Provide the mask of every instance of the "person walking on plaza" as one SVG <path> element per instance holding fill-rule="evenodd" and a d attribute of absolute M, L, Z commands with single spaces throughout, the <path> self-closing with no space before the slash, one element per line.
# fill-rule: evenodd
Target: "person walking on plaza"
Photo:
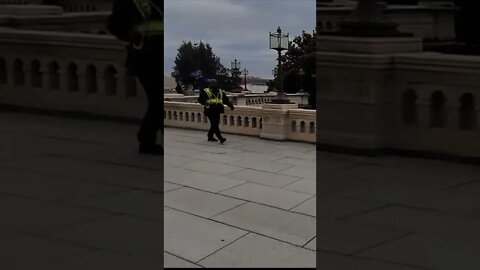
<path fill-rule="evenodd" d="M 159 131 L 163 133 L 163 78 L 163 29 L 163 0 L 115 0 L 112 13 L 108 18 L 107 23 L 107 27 L 110 32 L 119 39 L 128 42 L 127 51 L 127 59 L 125 65 L 131 72 L 137 76 L 145 91 L 148 103 L 148 107 L 141 123 L 137 136 L 139 143 L 139 153 L 144 154 L 163 155 L 163 146 L 157 143 L 157 135 Z"/>
<path fill-rule="evenodd" d="M 234 107 L 224 91 L 219 89 L 218 82 L 213 79 L 208 81 L 208 87 L 204 88 L 201 91 L 198 100 L 200 104 L 204 105 L 204 113 L 208 118 L 210 122 L 210 128 L 207 135 L 209 141 L 217 141 L 219 140 L 222 145 L 226 140 L 222 135 L 219 127 L 220 119 L 220 115 L 225 112 L 224 104 L 228 106 L 232 110 L 234 110 Z M 214 138 L 214 134 L 218 139 L 218 140 Z"/>

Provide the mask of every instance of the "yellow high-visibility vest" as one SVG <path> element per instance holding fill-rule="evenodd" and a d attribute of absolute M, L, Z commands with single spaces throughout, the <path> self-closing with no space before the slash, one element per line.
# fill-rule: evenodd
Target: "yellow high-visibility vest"
<path fill-rule="evenodd" d="M 133 0 L 139 11 L 142 15 L 145 21 L 138 27 L 138 31 L 145 36 L 151 36 L 155 35 L 162 34 L 164 30 L 164 25 L 163 20 L 155 19 L 151 19 L 152 9 L 155 9 L 163 18 L 163 13 L 160 8 L 156 5 L 150 0 Z"/>
<path fill-rule="evenodd" d="M 223 104 L 223 94 L 221 90 L 220 89 L 216 97 L 212 92 L 210 88 L 204 88 L 204 90 L 208 97 L 206 108 L 209 108 L 211 104 Z"/>

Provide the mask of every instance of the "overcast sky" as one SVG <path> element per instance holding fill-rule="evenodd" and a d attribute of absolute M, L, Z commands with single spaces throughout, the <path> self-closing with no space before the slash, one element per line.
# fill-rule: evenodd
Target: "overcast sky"
<path fill-rule="evenodd" d="M 230 64 L 235 58 L 241 62 L 241 67 L 248 70 L 250 75 L 272 78 L 272 70 L 276 65 L 276 51 L 269 50 L 269 32 L 275 31 L 279 25 L 283 32 L 290 33 L 290 40 L 301 34 L 303 30 L 311 33 L 315 27 L 315 0 L 164 0 L 165 12 L 165 74 L 170 75 L 178 48 L 183 41 L 190 41 L 194 42 L 203 41 L 209 43 L 212 47 L 215 54 L 220 58 L 222 63 L 226 68 L 230 68 Z"/>

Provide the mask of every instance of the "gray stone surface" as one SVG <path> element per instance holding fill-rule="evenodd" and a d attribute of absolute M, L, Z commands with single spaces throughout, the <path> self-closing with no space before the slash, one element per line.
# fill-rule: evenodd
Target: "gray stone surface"
<path fill-rule="evenodd" d="M 201 268 L 201 267 L 193 263 L 187 261 L 178 257 L 172 255 L 168 253 L 164 252 L 164 267 L 167 268 Z"/>
<path fill-rule="evenodd" d="M 361 256 L 391 261 L 399 263 L 406 263 L 417 266 L 423 267 L 426 269 L 435 269 L 448 270 L 453 269 L 472 270 L 479 269 L 480 265 L 480 245 L 474 243 L 468 242 L 444 239 L 440 240 L 439 238 L 417 235 L 413 235 L 399 240 L 392 243 L 388 243 L 383 246 L 361 253 Z"/>
<path fill-rule="evenodd" d="M 236 240 L 247 234 L 246 231 L 212 221 L 174 210 L 170 210 L 164 213 L 165 222 L 164 249 L 165 251 L 179 256 L 193 262 L 197 262 L 231 243 Z"/>
<path fill-rule="evenodd" d="M 227 143 L 223 145 L 206 141 L 205 132 L 168 128 L 165 133 L 166 149 L 169 161 L 165 168 L 166 173 L 165 210 L 165 250 L 175 258 L 168 257 L 174 267 L 185 265 L 185 261 L 203 267 L 315 267 L 315 254 L 312 239 L 316 236 L 315 199 L 315 181 L 311 173 L 314 169 L 314 145 L 299 143 L 268 141 L 250 137 L 226 134 Z M 298 172 L 302 172 L 301 168 L 308 170 L 309 179 L 305 179 L 294 170 L 281 173 L 288 168 L 298 168 Z"/>
<path fill-rule="evenodd" d="M 300 180 L 295 182 L 287 186 L 285 186 L 285 189 L 308 194 L 316 194 L 316 181 L 312 179 L 302 179 Z"/>
<path fill-rule="evenodd" d="M 200 264 L 208 267 L 223 268 L 256 267 L 260 268 L 264 267 L 273 268 L 314 268 L 316 264 L 315 252 L 310 250 L 294 246 L 265 237 L 253 234 L 249 234 L 234 243 L 201 261 Z"/>
<path fill-rule="evenodd" d="M 148 156 L 138 156 L 135 138 L 137 126 L 110 122 L 81 120 L 31 114 L 11 113 L 1 111 L 0 116 L 0 210 L 0 269 L 44 270 L 129 269 L 160 269 L 162 265 L 162 226 L 161 217 L 163 181 L 163 158 Z M 170 189 L 178 186 L 166 185 Z"/>
<path fill-rule="evenodd" d="M 283 187 L 298 181 L 299 178 L 291 176 L 281 175 L 274 173 L 257 170 L 250 169 L 246 169 L 229 175 L 230 177 L 244 181 L 260 184 L 273 187 Z"/>
<path fill-rule="evenodd" d="M 319 230 L 317 234 L 319 249 L 318 253 L 319 257 L 317 266 L 321 269 L 411 269 L 441 270 L 446 269 L 475 269 L 479 267 L 478 255 L 480 251 L 479 216 L 480 203 L 476 188 L 480 171 L 480 167 L 442 161 L 391 156 L 381 157 L 369 157 L 342 155 L 318 152 L 319 164 L 337 161 L 353 164 L 351 166 L 330 170 L 321 167 L 317 183 L 319 190 L 317 197 Z"/>
<path fill-rule="evenodd" d="M 264 186 L 252 183 L 247 183 L 236 187 L 232 188 L 222 192 L 222 194 L 233 197 L 268 205 L 270 205 L 285 209 L 290 209 L 312 197 L 311 195 L 296 192 L 283 189 Z"/>
<path fill-rule="evenodd" d="M 308 215 L 316 217 L 317 215 L 316 211 L 317 203 L 317 196 L 313 197 L 301 204 L 291 209 L 291 211 L 292 211 Z"/>
<path fill-rule="evenodd" d="M 111 122 L 85 120 L 2 112 L 0 116 L 0 239 L 0 269 L 9 269 L 103 269 L 158 269 L 163 259 L 173 267 L 187 266 L 196 267 L 315 267 L 315 255 L 319 255 L 318 266 L 322 269 L 414 270 L 479 269 L 480 218 L 479 183 L 480 167 L 431 160 L 393 157 L 365 157 L 316 152 L 311 144 L 268 141 L 250 137 L 227 134 L 228 142 L 224 145 L 207 142 L 203 131 L 165 129 L 166 156 L 164 181 L 161 157 L 138 156 L 135 138 L 137 126 Z M 311 165 L 317 153 L 320 176 L 315 178 L 315 167 Z M 168 205 L 161 211 L 163 193 Z M 318 217 L 321 231 L 313 228 Z M 254 162 L 268 166 L 262 171 Z M 162 232 L 162 211 L 166 226 Z M 317 241 L 321 248 L 314 252 Z M 316 185 L 320 193 L 311 191 Z M 163 244 L 167 253 L 162 254 Z"/>
<path fill-rule="evenodd" d="M 164 197 L 164 204 L 172 208 L 204 217 L 210 218 L 216 215 L 234 208 L 246 202 L 241 200 L 240 200 L 216 194 L 194 189 L 186 187 L 176 190 L 167 192 Z"/>
<path fill-rule="evenodd" d="M 233 225 L 249 231 L 264 235 L 297 245 L 302 246 L 315 236 L 316 232 L 316 221 L 314 217 L 310 217 L 292 212 L 252 203 L 248 203 L 214 217 L 214 219 L 223 223 Z"/>

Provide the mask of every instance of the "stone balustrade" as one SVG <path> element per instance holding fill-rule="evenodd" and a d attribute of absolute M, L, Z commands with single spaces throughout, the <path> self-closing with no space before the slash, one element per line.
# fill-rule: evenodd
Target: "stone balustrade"
<path fill-rule="evenodd" d="M 348 148 L 356 151 L 381 152 L 388 151 L 457 157 L 468 159 L 480 157 L 480 121 L 480 108 L 478 100 L 480 96 L 480 56 L 471 56 L 453 55 L 422 51 L 422 42 L 417 38 L 363 38 L 322 36 L 317 54 L 317 75 L 318 146 L 326 148 Z"/>
<path fill-rule="evenodd" d="M 255 136 L 266 138 L 263 134 L 264 119 L 280 117 L 287 126 L 283 129 L 275 129 L 274 131 L 286 130 L 285 134 L 273 134 L 277 137 L 289 140 L 315 143 L 316 133 L 316 111 L 312 110 L 294 109 L 290 109 L 284 110 L 280 109 L 274 110 L 248 106 L 236 106 L 234 111 L 227 109 L 224 115 L 222 113 L 220 124 L 221 130 L 227 133 Z M 209 124 L 207 119 L 203 112 L 203 106 L 197 103 L 177 102 L 164 101 L 164 120 L 165 126 L 194 129 L 209 130 Z"/>
<path fill-rule="evenodd" d="M 141 86 L 136 78 L 124 68 L 125 48 L 123 43 L 110 36 L 100 36 L 84 34 L 2 29 L 0 33 L 0 103 L 38 108 L 71 111 L 82 111 L 124 117 L 137 118 L 142 115 L 145 107 L 145 100 Z"/>
<path fill-rule="evenodd" d="M 239 105 L 257 107 L 261 107 L 263 104 L 270 103 L 272 99 L 276 96 L 276 93 L 256 94 L 243 94 L 229 93 L 228 96 L 234 105 Z M 187 96 L 171 94 L 165 95 L 165 100 L 168 101 L 182 102 L 193 103 L 197 102 L 198 96 Z M 288 97 L 293 103 L 301 105 L 308 105 L 308 93 L 298 93 L 296 94 L 287 94 Z"/>
<path fill-rule="evenodd" d="M 109 36 L 96 36 L 72 33 L 67 34 L 50 32 L 5 29 L 0 31 L 0 103 L 34 108 L 87 113 L 135 119 L 140 119 L 143 115 L 146 106 L 145 98 L 140 84 L 124 67 L 125 45 Z M 245 95 L 231 97 L 237 105 L 235 110 L 222 115 L 221 126 L 224 132 L 261 137 L 264 117 L 277 113 L 282 116 L 290 129 L 283 137 L 290 140 L 315 142 L 315 111 L 307 110 L 280 110 L 267 112 L 260 107 L 245 106 L 246 100 Z M 199 129 L 208 129 L 208 122 L 203 113 L 203 107 L 197 103 L 197 97 L 179 97 L 174 95 L 171 101 L 165 101 L 165 126 Z M 257 94 L 250 97 L 259 98 Z M 243 101 L 238 102 L 240 96 Z"/>

